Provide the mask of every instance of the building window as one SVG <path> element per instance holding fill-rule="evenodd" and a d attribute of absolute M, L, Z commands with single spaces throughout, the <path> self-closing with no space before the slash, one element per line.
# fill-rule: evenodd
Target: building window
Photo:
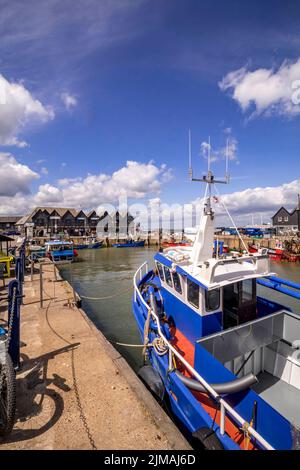
<path fill-rule="evenodd" d="M 168 269 L 165 265 L 164 267 L 164 271 L 166 283 L 171 287 L 173 287 L 173 285 L 171 275 L 169 268 Z"/>
<path fill-rule="evenodd" d="M 214 290 L 206 291 L 205 292 L 205 301 L 206 311 L 214 311 L 220 308 L 220 289 L 212 289 Z"/>
<path fill-rule="evenodd" d="M 199 285 L 192 281 L 188 278 L 187 281 L 187 298 L 188 302 L 197 308 L 199 308 Z"/>
<path fill-rule="evenodd" d="M 174 287 L 176 291 L 180 294 L 182 294 L 182 290 L 181 279 L 178 273 L 177 272 L 173 272 L 172 274 Z"/>
<path fill-rule="evenodd" d="M 285 216 L 284 219 L 285 222 L 288 222 L 289 219 L 288 216 Z"/>
<path fill-rule="evenodd" d="M 278 222 L 282 222 L 282 217 L 278 217 Z"/>

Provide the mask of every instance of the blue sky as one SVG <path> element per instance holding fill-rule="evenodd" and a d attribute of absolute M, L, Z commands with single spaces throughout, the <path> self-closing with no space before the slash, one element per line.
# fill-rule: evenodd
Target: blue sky
<path fill-rule="evenodd" d="M 15 194 L 8 188 L 0 193 L 0 212 L 26 211 L 25 197 L 29 205 L 38 202 L 48 205 L 72 203 L 72 197 L 63 197 L 58 180 L 65 179 L 65 188 L 70 186 L 75 178 L 84 182 L 86 175 L 106 175 L 109 181 L 113 174 L 126 166 L 128 160 L 145 166 L 136 166 L 137 178 L 145 179 L 145 188 L 132 188 L 132 199 L 142 200 L 159 196 L 165 203 L 193 201 L 204 189 L 187 181 L 188 128 L 192 130 L 193 155 L 195 172 L 205 170 L 206 162 L 200 152 L 201 143 L 209 137 L 218 158 L 214 165 L 217 175 L 223 174 L 224 162 L 222 151 L 228 135 L 235 145 L 230 166 L 232 181 L 226 192 L 233 193 L 251 188 L 272 186 L 278 188 L 296 181 L 281 197 L 273 198 L 266 204 L 250 207 L 248 213 L 257 212 L 269 215 L 278 204 L 295 205 L 294 197 L 300 189 L 299 179 L 300 115 L 297 104 L 288 107 L 287 93 L 274 89 L 268 102 L 264 103 L 264 95 L 274 84 L 261 73 L 264 69 L 290 87 L 292 78 L 297 80 L 300 39 L 300 5 L 293 1 L 233 1 L 165 0 L 160 2 L 143 0 L 57 1 L 39 2 L 35 0 L 6 2 L 2 0 L 0 24 L 0 73 L 7 86 L 18 83 L 29 102 L 27 108 L 18 106 L 0 113 L 0 138 L 3 166 L 26 176 L 26 184 L 20 188 L 13 177 L 10 183 L 8 172 L 6 187 L 10 184 L 16 188 Z M 256 72 L 261 89 L 257 92 L 249 74 Z M 83 197 L 74 198 L 74 205 L 87 206 L 89 202 Z M 241 73 L 221 86 L 222 80 L 240 69 Z M 147 170 L 157 182 L 152 190 L 151 182 L 142 172 Z M 76 195 L 86 187 L 82 184 L 73 188 Z M 6 115 L 13 121 L 7 131 Z M 32 110 L 33 103 L 40 104 L 42 108 Z M 102 202 L 100 196 L 91 203 Z M 42 196 L 36 197 L 42 185 Z M 107 200 L 113 203 L 111 193 Z"/>

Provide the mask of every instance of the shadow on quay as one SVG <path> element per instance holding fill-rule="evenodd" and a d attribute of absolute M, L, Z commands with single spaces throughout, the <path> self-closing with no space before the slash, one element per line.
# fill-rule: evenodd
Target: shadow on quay
<path fill-rule="evenodd" d="M 43 434 L 56 424 L 62 415 L 64 410 L 64 400 L 62 395 L 57 391 L 68 392 L 72 389 L 66 384 L 66 379 L 54 373 L 51 378 L 47 377 L 48 367 L 48 361 L 60 354 L 74 351 L 80 343 L 74 343 L 35 358 L 30 359 L 27 355 L 21 354 L 21 363 L 20 374 L 27 374 L 23 377 L 17 377 L 17 403 L 15 427 L 10 435 L 3 439 L 1 439 L 1 443 L 12 443 L 24 441 L 31 439 Z M 23 427 L 24 422 L 24 428 L 18 428 L 18 423 Z M 26 421 L 30 427 L 26 428 Z"/>

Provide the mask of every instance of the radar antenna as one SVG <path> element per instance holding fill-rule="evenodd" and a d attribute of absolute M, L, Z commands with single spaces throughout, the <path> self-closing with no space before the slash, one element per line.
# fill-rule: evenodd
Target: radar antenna
<path fill-rule="evenodd" d="M 210 136 L 208 139 L 208 146 L 207 144 L 208 152 L 208 168 L 207 175 L 205 175 L 201 178 L 194 178 L 193 175 L 192 161 L 191 148 L 191 132 L 189 129 L 189 164 L 188 173 L 190 181 L 202 182 L 210 184 L 218 183 L 223 184 L 228 184 L 229 182 L 230 176 L 228 172 L 228 142 L 227 140 L 226 153 L 226 158 L 225 179 L 215 179 L 215 178 L 211 169 L 211 149 Z"/>
<path fill-rule="evenodd" d="M 228 168 L 229 146 L 229 140 L 227 139 L 225 155 L 225 175 L 224 179 L 215 179 L 214 175 L 211 169 L 211 141 L 210 136 L 208 137 L 207 152 L 208 167 L 207 174 L 202 176 L 202 178 L 195 178 L 193 175 L 192 161 L 191 140 L 191 130 L 189 130 L 189 166 L 188 173 L 190 181 L 202 182 L 207 184 L 208 196 L 205 202 L 205 213 L 208 214 L 213 215 L 211 204 L 211 186 L 216 184 L 228 184 L 230 179 Z"/>

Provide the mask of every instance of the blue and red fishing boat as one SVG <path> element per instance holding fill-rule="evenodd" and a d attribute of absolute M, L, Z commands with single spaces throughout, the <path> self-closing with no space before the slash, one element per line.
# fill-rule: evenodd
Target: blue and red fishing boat
<path fill-rule="evenodd" d="M 73 262 L 74 258 L 78 256 L 77 250 L 74 247 L 72 242 L 58 240 L 54 240 L 45 243 L 46 251 L 45 256 L 51 259 L 54 263 L 61 262 Z"/>
<path fill-rule="evenodd" d="M 205 202 L 199 228 L 192 246 L 170 247 L 154 255 L 155 269 L 149 269 L 146 261 L 137 271 L 134 277 L 133 312 L 142 338 L 147 364 L 140 371 L 140 375 L 156 395 L 161 399 L 167 398 L 173 413 L 189 433 L 210 449 L 247 450 L 300 449 L 300 317 L 285 306 L 262 296 L 259 291 L 260 286 L 279 292 L 300 300 L 300 284 L 281 279 L 270 271 L 269 257 L 265 249 L 251 254 L 245 245 L 245 253 L 222 253 L 214 248 L 214 200 L 212 193 L 216 188 L 215 184 L 229 181 L 216 181 L 209 168 L 207 176 L 196 180 L 206 183 Z"/>

